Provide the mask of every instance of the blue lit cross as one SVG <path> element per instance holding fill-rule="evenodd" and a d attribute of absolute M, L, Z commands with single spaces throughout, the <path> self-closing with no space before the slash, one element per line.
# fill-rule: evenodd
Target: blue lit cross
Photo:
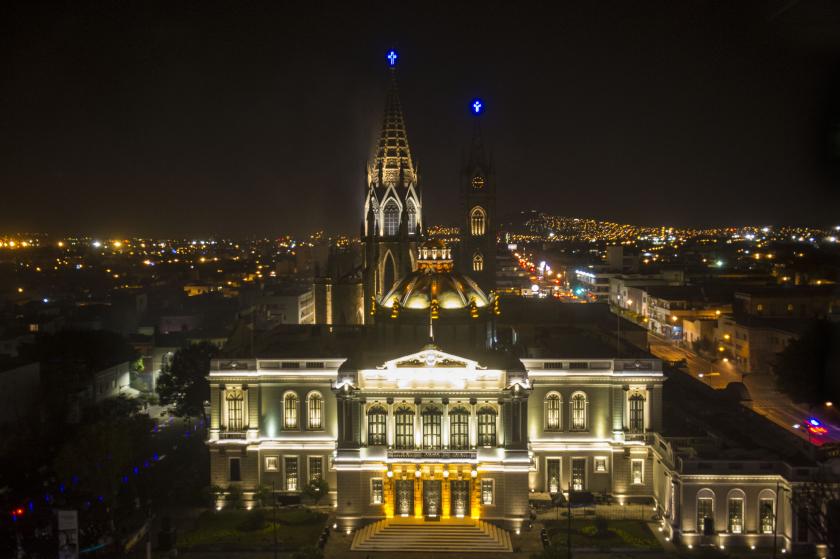
<path fill-rule="evenodd" d="M 483 104 L 480 99 L 474 99 L 471 105 L 472 110 L 474 114 L 478 115 L 479 114 L 483 111 Z"/>
<path fill-rule="evenodd" d="M 386 57 L 388 60 L 391 67 L 395 66 L 396 61 L 398 57 L 397 53 L 393 50 L 389 51 L 389 52 Z"/>

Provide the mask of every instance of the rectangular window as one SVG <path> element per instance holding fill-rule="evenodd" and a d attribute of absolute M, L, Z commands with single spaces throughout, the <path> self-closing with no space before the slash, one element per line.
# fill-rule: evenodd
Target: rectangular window
<path fill-rule="evenodd" d="M 481 499 L 482 505 L 494 505 L 494 479 L 481 479 Z"/>
<path fill-rule="evenodd" d="M 728 505 L 728 532 L 735 534 L 739 534 L 743 532 L 743 507 L 744 503 L 742 498 L 730 498 Z"/>
<path fill-rule="evenodd" d="M 762 534 L 770 534 L 774 533 L 775 523 L 774 504 L 774 500 L 770 498 L 761 498 L 759 504 L 759 509 L 760 529 Z"/>
<path fill-rule="evenodd" d="M 478 422 L 478 446 L 496 446 L 496 414 L 488 411 L 483 412 L 480 409 L 477 416 Z"/>
<path fill-rule="evenodd" d="M 299 487 L 298 479 L 298 461 L 297 457 L 285 457 L 284 462 L 286 489 L 288 491 L 298 491 Z"/>
<path fill-rule="evenodd" d="M 239 458 L 229 458 L 229 481 L 234 482 L 241 481 L 241 463 Z"/>
<path fill-rule="evenodd" d="M 585 491 L 586 481 L 585 475 L 586 473 L 586 458 L 572 458 L 572 487 L 573 491 Z"/>
<path fill-rule="evenodd" d="M 387 413 L 384 407 L 377 406 L 368 410 L 368 445 L 386 445 L 387 419 Z"/>
<path fill-rule="evenodd" d="M 458 411 L 449 415 L 450 429 L 450 449 L 463 450 L 469 448 L 469 414 L 465 411 Z"/>
<path fill-rule="evenodd" d="M 547 486 L 549 493 L 553 494 L 561 491 L 560 466 L 560 459 L 547 459 L 546 464 Z"/>
<path fill-rule="evenodd" d="M 629 402 L 629 428 L 632 433 L 642 433 L 644 430 L 644 411 L 645 399 L 640 395 L 635 395 L 630 397 Z"/>
<path fill-rule="evenodd" d="M 264 463 L 264 470 L 267 472 L 279 472 L 279 456 L 266 456 Z"/>
<path fill-rule="evenodd" d="M 384 503 L 384 486 L 382 478 L 372 478 L 371 481 L 371 498 L 370 503 L 376 505 L 380 505 Z"/>
<path fill-rule="evenodd" d="M 323 475 L 323 458 L 319 456 L 313 456 L 308 458 L 308 472 L 310 481 L 322 479 Z"/>
<path fill-rule="evenodd" d="M 602 456 L 594 457 L 594 471 L 597 473 L 607 473 L 607 458 Z"/>
<path fill-rule="evenodd" d="M 713 531 L 713 498 L 697 498 L 697 533 L 706 534 L 706 530 L 707 518 L 712 527 L 712 533 Z"/>
<path fill-rule="evenodd" d="M 429 412 L 422 415 L 423 431 L 423 447 L 429 449 L 441 449 L 441 425 L 442 417 L 441 413 Z"/>
<path fill-rule="evenodd" d="M 402 450 L 414 448 L 414 413 L 401 413 L 398 411 L 395 416 L 395 447 Z"/>
<path fill-rule="evenodd" d="M 633 459 L 631 462 L 631 483 L 633 484 L 640 485 L 644 483 L 644 459 Z"/>
<path fill-rule="evenodd" d="M 227 428 L 231 431 L 239 431 L 244 429 L 244 398 L 239 390 L 227 395 Z"/>

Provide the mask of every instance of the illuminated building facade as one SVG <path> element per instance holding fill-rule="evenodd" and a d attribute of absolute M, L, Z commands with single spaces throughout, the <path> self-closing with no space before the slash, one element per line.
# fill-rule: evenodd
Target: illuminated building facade
<path fill-rule="evenodd" d="M 462 273 L 470 275 L 487 294 L 495 290 L 496 270 L 496 244 L 497 231 L 495 170 L 491 160 L 486 153 L 480 121 L 484 108 L 482 100 L 475 99 L 471 106 L 474 122 L 473 132 L 467 156 L 462 165 L 460 180 L 461 236 L 459 269 Z"/>
<path fill-rule="evenodd" d="M 361 237 L 363 241 L 363 280 L 365 305 L 378 300 L 398 279 L 416 268 L 414 258 L 418 242 L 423 232 L 422 194 L 415 163 L 411 154 L 396 79 L 395 56 L 389 59 L 389 85 L 382 128 L 373 160 L 367 167 L 367 181 Z"/>

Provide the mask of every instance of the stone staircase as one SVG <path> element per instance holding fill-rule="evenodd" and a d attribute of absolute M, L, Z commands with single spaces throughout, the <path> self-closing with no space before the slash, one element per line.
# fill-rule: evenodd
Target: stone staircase
<path fill-rule="evenodd" d="M 352 551 L 415 552 L 494 553 L 513 551 L 509 532 L 484 521 L 467 519 L 458 519 L 427 522 L 422 520 L 398 518 L 379 521 L 356 531 L 351 547 Z"/>

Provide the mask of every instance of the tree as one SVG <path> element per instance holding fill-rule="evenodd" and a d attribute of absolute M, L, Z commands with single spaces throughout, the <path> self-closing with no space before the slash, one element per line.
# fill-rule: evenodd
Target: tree
<path fill-rule="evenodd" d="M 836 553 L 840 550 L 840 480 L 828 470 L 823 468 L 815 474 L 813 479 L 795 488 L 792 497 L 794 512 L 798 517 L 800 522 L 807 522 L 809 530 L 813 535 L 817 543 L 824 543 L 828 548 L 830 557 L 837 557 Z"/>
<path fill-rule="evenodd" d="M 202 416 L 206 420 L 205 404 L 210 398 L 209 385 L 206 378 L 209 373 L 210 361 L 218 352 L 218 348 L 210 343 L 204 342 L 180 349 L 175 353 L 170 370 L 162 373 L 158 382 L 158 389 L 161 403 L 173 405 L 177 416 Z"/>
<path fill-rule="evenodd" d="M 793 341 L 781 352 L 777 355 L 774 368 L 777 379 L 778 388 L 790 396 L 794 401 L 817 405 L 829 401 L 836 402 L 840 401 L 840 377 L 830 374 L 840 368 L 840 325 L 830 323 L 826 321 L 816 321 L 810 329 L 798 339 Z"/>
<path fill-rule="evenodd" d="M 321 499 L 329 493 L 329 485 L 327 481 L 319 477 L 311 480 L 303 489 L 303 493 L 313 501 L 316 506 L 318 505 Z"/>

